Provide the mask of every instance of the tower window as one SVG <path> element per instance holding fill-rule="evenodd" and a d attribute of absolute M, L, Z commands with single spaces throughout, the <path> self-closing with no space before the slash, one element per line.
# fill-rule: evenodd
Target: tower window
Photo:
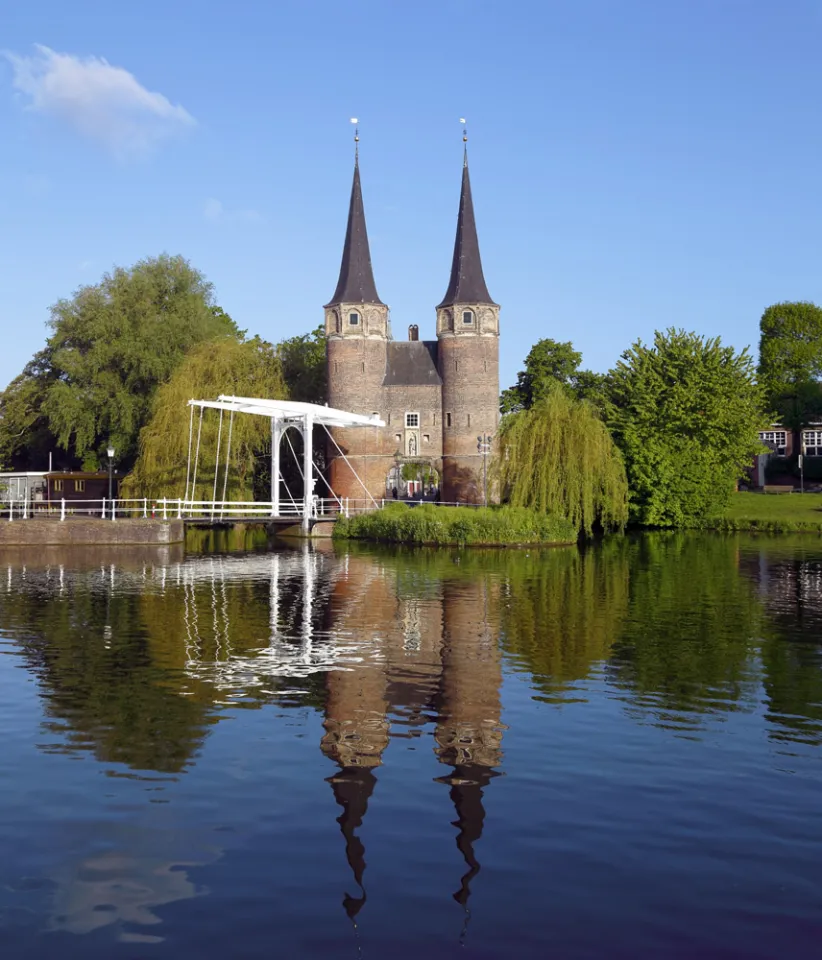
<path fill-rule="evenodd" d="M 470 325 L 474 323 L 474 315 L 472 311 L 467 310 L 462 313 L 463 325 Z"/>
<path fill-rule="evenodd" d="M 355 312 L 351 312 L 349 315 L 349 325 L 356 326 L 360 324 L 360 318 L 359 314 Z"/>
<path fill-rule="evenodd" d="M 450 412 L 446 413 L 446 424 L 447 428 L 450 428 L 452 424 L 452 416 Z"/>
<path fill-rule="evenodd" d="M 420 423 L 419 413 L 415 412 L 406 412 L 405 417 L 405 424 L 406 428 L 415 428 L 419 427 Z"/>
<path fill-rule="evenodd" d="M 471 416 L 469 413 L 467 416 L 467 425 L 470 429 L 471 423 Z"/>

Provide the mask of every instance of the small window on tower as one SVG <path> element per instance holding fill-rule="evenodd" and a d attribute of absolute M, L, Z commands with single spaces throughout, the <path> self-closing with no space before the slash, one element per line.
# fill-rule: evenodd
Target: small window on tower
<path fill-rule="evenodd" d="M 472 311 L 468 310 L 463 312 L 462 316 L 464 325 L 469 325 L 473 324 L 474 320 L 474 316 Z"/>
<path fill-rule="evenodd" d="M 419 417 L 419 413 L 411 413 L 407 412 L 405 415 L 405 424 L 406 428 L 415 428 L 419 427 L 420 423 Z"/>
<path fill-rule="evenodd" d="M 447 428 L 450 428 L 452 424 L 452 416 L 450 412 L 449 411 L 446 415 L 446 424 Z"/>
<path fill-rule="evenodd" d="M 359 325 L 360 321 L 360 317 L 358 313 L 354 312 L 349 313 L 349 324 L 354 326 Z"/>

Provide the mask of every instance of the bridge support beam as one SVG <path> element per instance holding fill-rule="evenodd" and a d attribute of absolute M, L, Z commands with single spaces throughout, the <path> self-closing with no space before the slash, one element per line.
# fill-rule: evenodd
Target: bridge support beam
<path fill-rule="evenodd" d="M 271 417 L 271 489 L 272 517 L 278 518 L 280 514 L 280 497 L 281 475 L 280 449 L 282 437 L 282 424 L 277 418 Z"/>
<path fill-rule="evenodd" d="M 313 474 L 313 416 L 307 412 L 303 420 L 303 456 L 304 494 L 302 527 L 306 535 L 310 532 L 313 509 L 313 496 L 315 481 Z"/>

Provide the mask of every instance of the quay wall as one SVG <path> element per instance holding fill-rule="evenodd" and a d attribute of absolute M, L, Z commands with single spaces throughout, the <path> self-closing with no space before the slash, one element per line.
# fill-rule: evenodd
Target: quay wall
<path fill-rule="evenodd" d="M 3 546 L 88 545 L 158 545 L 184 542 L 185 536 L 183 520 L 133 519 L 111 520 L 99 518 L 72 518 L 65 521 L 32 519 L 7 521 L 0 520 L 0 550 Z"/>

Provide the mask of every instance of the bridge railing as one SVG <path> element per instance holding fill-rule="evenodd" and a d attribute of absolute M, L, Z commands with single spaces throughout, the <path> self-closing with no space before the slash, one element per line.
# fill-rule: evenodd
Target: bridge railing
<path fill-rule="evenodd" d="M 47 519 L 60 521 L 94 518 L 110 520 L 127 519 L 184 519 L 210 521 L 250 519 L 287 519 L 302 520 L 304 508 L 302 501 L 282 501 L 277 505 L 269 501 L 200 501 L 162 498 L 102 499 L 89 500 L 62 499 L 46 501 L 0 500 L 0 518 L 11 521 L 34 519 Z M 379 508 L 373 501 L 316 497 L 312 501 L 310 515 L 311 519 L 334 519 L 340 515 L 347 516 Z"/>

